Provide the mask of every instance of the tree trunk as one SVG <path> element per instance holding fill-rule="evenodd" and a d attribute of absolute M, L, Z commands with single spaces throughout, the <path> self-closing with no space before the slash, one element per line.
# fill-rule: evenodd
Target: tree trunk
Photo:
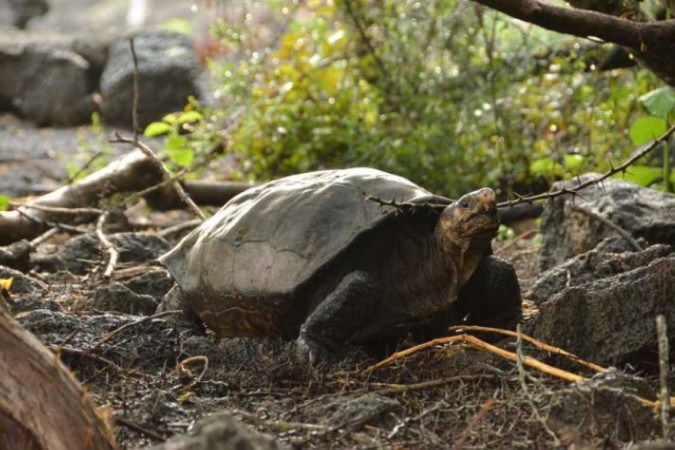
<path fill-rule="evenodd" d="M 68 450 L 91 449 L 103 450 L 116 448 L 110 427 L 98 415 L 93 403 L 71 373 L 62 364 L 57 357 L 43 346 L 33 335 L 23 328 L 7 313 L 0 308 L 0 384 L 0 449 Z"/>

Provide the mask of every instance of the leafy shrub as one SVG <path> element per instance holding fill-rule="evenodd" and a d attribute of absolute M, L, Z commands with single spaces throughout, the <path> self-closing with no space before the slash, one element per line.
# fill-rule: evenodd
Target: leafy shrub
<path fill-rule="evenodd" d="M 299 14 L 289 20 L 281 37 L 269 48 L 260 51 L 250 44 L 256 31 L 222 22 L 215 25 L 215 35 L 237 58 L 211 63 L 221 101 L 214 107 L 201 109 L 204 118 L 194 129 L 194 134 L 180 139 L 180 147 L 201 151 L 217 143 L 239 159 L 238 176 L 262 180 L 314 169 L 366 165 L 401 174 L 436 192 L 454 196 L 480 185 L 519 189 L 542 179 L 550 180 L 569 177 L 588 170 L 602 170 L 633 151 L 628 130 L 640 108 L 638 98 L 655 87 L 656 79 L 646 71 L 593 72 L 583 58 L 583 42 L 520 23 L 470 2 L 451 0 L 424 2 L 409 0 L 312 0 L 299 7 Z"/>

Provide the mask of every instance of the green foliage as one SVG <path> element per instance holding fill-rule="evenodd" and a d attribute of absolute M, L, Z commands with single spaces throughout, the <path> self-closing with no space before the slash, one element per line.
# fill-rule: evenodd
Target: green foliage
<path fill-rule="evenodd" d="M 668 127 L 666 122 L 662 117 L 648 116 L 646 117 L 642 117 L 634 121 L 630 128 L 629 134 L 632 142 L 636 145 L 642 145 L 652 141 L 658 137 L 666 131 Z"/>
<path fill-rule="evenodd" d="M 512 239 L 515 237 L 515 233 L 513 229 L 503 224 L 502 223 L 499 227 L 497 235 L 497 240 L 503 241 L 507 240 Z"/>
<path fill-rule="evenodd" d="M 220 22 L 214 25 L 214 35 L 232 58 L 211 64 L 221 102 L 211 109 L 199 109 L 203 116 L 192 120 L 191 135 L 166 118 L 146 129 L 146 134 L 169 136 L 165 150 L 177 166 L 189 166 L 206 146 L 220 144 L 237 160 L 238 176 L 255 179 L 267 179 L 314 169 L 367 165 L 403 175 L 436 192 L 453 197 L 482 184 L 509 189 L 530 185 L 542 178 L 549 180 L 568 178 L 588 170 L 603 171 L 612 163 L 623 159 L 635 148 L 629 139 L 653 135 L 644 125 L 628 132 L 642 102 L 651 111 L 664 111 L 672 99 L 664 94 L 639 97 L 654 89 L 657 79 L 647 71 L 616 71 L 602 74 L 591 71 L 584 59 L 586 43 L 520 23 L 476 4 L 451 0 L 424 2 L 409 0 L 338 0 L 315 0 L 304 3 L 297 18 L 288 14 L 287 2 L 279 2 L 273 14 L 288 22 L 273 47 L 262 51 L 255 47 L 256 31 L 245 24 Z"/>
<path fill-rule="evenodd" d="M 638 98 L 640 102 L 652 116 L 663 118 L 665 120 L 669 120 L 672 115 L 675 114 L 675 89 L 665 86 L 654 90 Z"/>
<path fill-rule="evenodd" d="M 645 145 L 666 132 L 669 127 L 668 123 L 675 115 L 675 90 L 669 87 L 663 87 L 654 90 L 640 97 L 639 101 L 651 115 L 640 117 L 633 122 L 629 132 L 632 142 L 636 145 Z M 625 174 L 625 179 L 644 186 L 652 186 L 659 182 L 665 191 L 672 192 L 675 184 L 675 174 L 671 172 L 670 142 L 663 142 L 662 168 L 658 168 L 644 165 L 638 165 L 631 167 L 629 172 Z"/>
<path fill-rule="evenodd" d="M 0 194 L 0 211 L 6 211 L 11 201 L 11 199 L 8 195 Z"/>
<path fill-rule="evenodd" d="M 166 136 L 163 149 L 164 153 L 174 165 L 184 168 L 191 168 L 194 162 L 198 147 L 197 148 L 198 140 L 190 139 L 184 135 L 193 131 L 195 127 L 203 121 L 203 115 L 192 108 L 197 106 L 193 99 L 184 112 L 178 113 L 172 113 L 163 117 L 161 121 L 150 123 L 144 131 L 144 135 L 148 137 L 153 137 Z"/>

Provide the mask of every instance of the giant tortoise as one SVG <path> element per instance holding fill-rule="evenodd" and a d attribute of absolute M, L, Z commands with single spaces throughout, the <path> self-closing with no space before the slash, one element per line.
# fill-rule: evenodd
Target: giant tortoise
<path fill-rule="evenodd" d="M 420 339 L 442 334 L 451 325 L 470 323 L 513 328 L 521 316 L 519 284 L 511 265 L 491 255 L 491 244 L 499 225 L 494 191 L 486 187 L 453 201 L 432 194 L 404 178 L 370 168 L 355 168 L 342 170 L 326 170 L 286 177 L 245 191 L 231 200 L 160 259 L 175 278 L 183 308 L 193 312 L 222 338 L 235 336 L 297 338 L 299 352 L 313 363 L 327 359 L 350 344 L 371 348 L 408 336 Z"/>

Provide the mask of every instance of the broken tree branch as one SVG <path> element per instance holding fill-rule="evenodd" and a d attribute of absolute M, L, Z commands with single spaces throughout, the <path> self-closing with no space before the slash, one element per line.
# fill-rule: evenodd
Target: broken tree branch
<path fill-rule="evenodd" d="M 476 2 L 504 13 L 510 16 L 542 27 L 554 31 L 584 38 L 596 39 L 621 45 L 630 48 L 635 56 L 657 75 L 671 85 L 675 86 L 675 60 L 672 56 L 675 52 L 675 20 L 640 22 L 584 9 L 562 8 L 540 0 L 474 0 Z"/>
<path fill-rule="evenodd" d="M 34 336 L 23 328 L 8 314 L 0 308 L 0 371 L 3 375 L 0 379 L 0 445 L 4 448 L 35 448 L 61 450 L 90 449 L 112 449 L 116 448 L 109 425 L 98 415 L 94 404 L 73 376 L 50 351 L 45 348 Z"/>
<path fill-rule="evenodd" d="M 605 41 L 640 50 L 646 47 L 646 51 L 675 51 L 675 20 L 648 22 L 638 22 L 590 10 L 559 7 L 547 2 L 536 0 L 475 0 L 476 2 L 504 13 L 512 17 L 537 25 L 550 30 L 585 38 L 598 38 Z"/>
<path fill-rule="evenodd" d="M 173 178 L 172 174 L 166 167 L 151 148 L 142 142 L 122 137 L 119 133 L 115 132 L 115 139 L 111 140 L 111 142 L 118 143 L 125 143 L 133 145 L 140 150 L 152 161 L 156 168 L 160 170 L 165 177 L 169 179 Z M 206 220 L 206 216 L 185 191 L 180 183 L 174 179 L 171 183 L 176 192 L 180 198 L 189 208 L 194 214 L 202 220 Z"/>

